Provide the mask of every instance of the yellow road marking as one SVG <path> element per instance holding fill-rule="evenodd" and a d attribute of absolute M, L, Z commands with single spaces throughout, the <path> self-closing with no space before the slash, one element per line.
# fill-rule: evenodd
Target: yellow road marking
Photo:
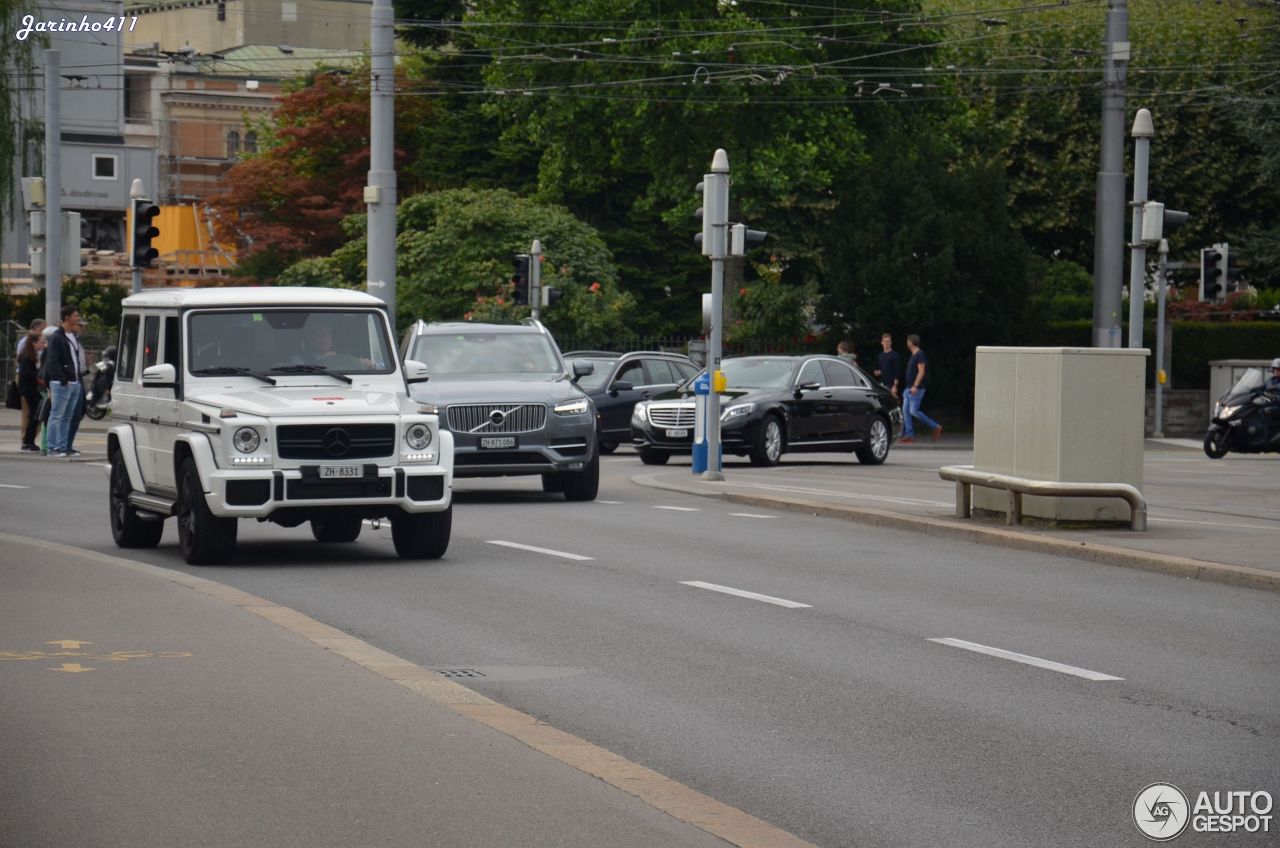
<path fill-rule="evenodd" d="M 65 649 L 74 650 L 86 645 L 93 644 L 90 642 L 85 642 L 74 640 L 55 640 L 44 643 L 46 644 L 57 645 Z"/>
<path fill-rule="evenodd" d="M 92 671 L 97 669 L 83 667 L 78 663 L 65 663 L 59 668 L 53 668 L 48 670 L 74 673 Z"/>

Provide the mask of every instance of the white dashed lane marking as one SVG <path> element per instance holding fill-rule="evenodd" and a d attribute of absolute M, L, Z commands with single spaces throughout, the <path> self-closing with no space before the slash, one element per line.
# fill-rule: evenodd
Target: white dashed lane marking
<path fill-rule="evenodd" d="M 589 561 L 593 559 L 592 557 L 580 555 L 562 551 L 500 540 L 487 540 L 488 544 L 523 550 L 576 561 Z"/>
<path fill-rule="evenodd" d="M 931 638 L 929 641 L 987 655 L 1075 676 L 1094 681 L 1118 681 L 1122 678 L 1027 655 L 953 638 Z"/>
<path fill-rule="evenodd" d="M 791 609 L 806 608 L 811 608 L 811 605 L 748 591 L 700 581 L 681 581 L 682 585 L 704 589 L 743 598 L 759 601 Z"/>

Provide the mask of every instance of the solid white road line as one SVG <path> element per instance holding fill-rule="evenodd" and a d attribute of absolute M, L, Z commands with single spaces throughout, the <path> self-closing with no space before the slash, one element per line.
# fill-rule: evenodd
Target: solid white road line
<path fill-rule="evenodd" d="M 1124 678 L 1105 674 L 1001 649 L 953 638 L 931 638 L 929 641 L 1021 663 L 1075 676 L 1094 681 L 1118 681 Z"/>
<path fill-rule="evenodd" d="M 735 596 L 764 602 L 787 608 L 811 608 L 811 605 L 724 586 L 698 581 L 681 581 L 682 585 L 705 589 Z"/>
<path fill-rule="evenodd" d="M 7 484 L 0 484 L 0 488 L 15 489 L 26 489 L 31 488 L 23 485 Z"/>
<path fill-rule="evenodd" d="M 598 503 L 612 505 L 619 505 L 623 503 L 618 501 L 597 499 L 593 502 Z"/>
<path fill-rule="evenodd" d="M 652 507 L 655 509 L 675 511 L 692 512 L 701 511 L 697 508 L 695 508 L 676 506 L 659 505 Z"/>
<path fill-rule="evenodd" d="M 770 519 L 778 517 L 774 515 L 770 515 L 747 513 L 730 513 L 730 516 L 735 517 L 739 517 L 761 519 Z"/>
<path fill-rule="evenodd" d="M 501 546 L 528 551 L 577 561 L 588 561 L 594 558 L 546 548 L 499 540 L 488 540 L 486 543 Z"/>

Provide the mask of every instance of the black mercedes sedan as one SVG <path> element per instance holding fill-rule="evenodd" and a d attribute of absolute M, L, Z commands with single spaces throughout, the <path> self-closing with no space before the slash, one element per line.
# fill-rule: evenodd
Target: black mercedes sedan
<path fill-rule="evenodd" d="M 593 363 L 594 373 L 577 378 L 577 387 L 591 398 L 596 407 L 599 420 L 598 429 L 600 453 L 610 454 L 621 444 L 629 443 L 631 436 L 630 425 L 634 404 L 669 392 L 698 373 L 699 369 L 688 357 L 673 353 L 650 351 L 635 351 L 624 353 L 596 351 L 575 351 L 563 354 L 566 361 L 584 360 Z"/>
<path fill-rule="evenodd" d="M 884 387 L 855 367 L 837 358 L 823 355 L 779 356 L 734 357 L 721 361 L 728 388 L 721 396 L 721 440 L 725 454 L 747 455 L 755 466 L 775 465 L 784 453 L 794 451 L 851 451 L 865 464 L 882 464 L 902 428 L 902 407 Z M 687 381 L 669 393 L 635 404 L 631 422 L 632 442 L 645 464 L 663 465 L 671 455 L 691 453 L 695 422 L 694 380 Z"/>

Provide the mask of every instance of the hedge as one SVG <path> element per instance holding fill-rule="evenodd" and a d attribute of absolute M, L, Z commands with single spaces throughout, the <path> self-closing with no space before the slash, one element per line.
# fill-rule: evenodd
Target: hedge
<path fill-rule="evenodd" d="M 1209 363 L 1216 360 L 1233 359 L 1271 359 L 1280 355 L 1280 322 L 1173 322 L 1172 327 L 1172 386 L 1182 389 L 1207 389 L 1209 385 Z M 1050 346 L 1087 347 L 1092 343 L 1092 321 L 1053 322 L 1043 337 L 1043 345 Z M 1154 385 L 1154 354 L 1155 328 L 1154 323 L 1145 325 L 1144 336 L 1153 354 L 1148 360 L 1148 386 Z"/>

